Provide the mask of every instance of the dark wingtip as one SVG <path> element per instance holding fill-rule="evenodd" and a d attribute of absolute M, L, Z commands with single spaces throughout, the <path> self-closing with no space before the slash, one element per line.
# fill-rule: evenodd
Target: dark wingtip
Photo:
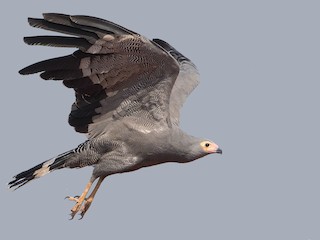
<path fill-rule="evenodd" d="M 32 39 L 32 37 L 24 37 L 23 39 L 24 43 L 29 44 L 27 45 L 32 45 L 35 43 L 31 41 Z"/>
<path fill-rule="evenodd" d="M 34 69 L 34 66 L 35 64 L 31 65 L 30 65 L 20 70 L 19 69 L 19 74 L 24 75 L 35 74 L 33 73 L 41 72 L 39 71 Z"/>
<path fill-rule="evenodd" d="M 19 69 L 19 74 L 24 75 L 26 75 L 31 74 L 31 72 L 30 74 L 27 68 L 28 67 L 26 67 L 24 68 L 20 70 Z"/>
<path fill-rule="evenodd" d="M 28 17 L 27 19 L 28 23 L 33 22 L 31 21 L 36 20 L 36 18 Z"/>
<path fill-rule="evenodd" d="M 71 16 L 69 15 L 58 13 L 43 13 L 42 15 L 44 19 L 49 21 L 53 19 L 60 18 L 68 18 Z"/>
<path fill-rule="evenodd" d="M 29 17 L 28 20 L 29 25 L 33 27 L 39 27 L 37 26 L 41 23 L 39 22 L 42 22 L 43 20 L 44 19 L 34 18 Z"/>
<path fill-rule="evenodd" d="M 49 12 L 47 13 L 42 13 L 43 18 L 45 18 L 45 19 L 50 17 L 59 15 L 60 14 Z"/>
<path fill-rule="evenodd" d="M 34 64 L 32 65 L 30 65 L 18 71 L 19 73 L 19 74 L 24 75 L 35 74 L 33 73 L 42 72 L 39 70 L 35 70 L 34 68 Z"/>
<path fill-rule="evenodd" d="M 151 40 L 153 41 L 160 44 L 165 44 L 170 45 L 168 43 L 163 40 L 158 38 L 155 38 Z"/>
<path fill-rule="evenodd" d="M 159 45 L 168 52 L 179 62 L 185 61 L 189 61 L 190 63 L 190 59 L 189 59 L 182 54 L 178 51 L 172 46 L 168 43 L 161 39 L 153 38 L 155 39 L 151 40 Z"/>

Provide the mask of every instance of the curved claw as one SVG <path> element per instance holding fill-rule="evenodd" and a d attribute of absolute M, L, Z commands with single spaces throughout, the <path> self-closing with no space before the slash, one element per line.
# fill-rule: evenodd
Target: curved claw
<path fill-rule="evenodd" d="M 81 216 L 79 220 L 82 219 L 85 213 L 88 209 L 100 185 L 104 178 L 105 177 L 102 178 L 100 177 L 98 182 L 94 189 L 87 200 L 86 196 L 91 187 L 93 183 L 96 178 L 93 178 L 93 176 L 87 184 L 83 193 L 79 196 L 72 197 L 68 196 L 65 198 L 71 201 L 75 201 L 76 203 L 72 209 L 70 215 L 71 215 L 71 219 L 70 219 L 71 221 L 74 217 L 79 211 L 80 209 L 80 216 Z"/>
<path fill-rule="evenodd" d="M 69 214 L 70 216 L 69 220 L 73 220 L 73 219 L 75 215 L 72 213 Z"/>
<path fill-rule="evenodd" d="M 71 210 L 70 216 L 71 214 L 71 219 L 69 220 L 72 220 L 79 211 L 81 207 L 82 204 L 77 203 Z"/>
<path fill-rule="evenodd" d="M 86 212 L 87 212 L 91 205 L 93 199 L 91 198 L 88 199 L 90 200 L 86 200 L 79 211 L 80 211 L 80 214 L 81 218 L 79 220 L 83 218 Z"/>
<path fill-rule="evenodd" d="M 78 201 L 80 197 L 80 196 L 77 195 L 73 197 L 69 196 L 66 196 L 65 199 L 69 199 L 67 200 L 78 202 Z"/>
<path fill-rule="evenodd" d="M 70 215 L 70 219 L 68 220 L 73 220 L 77 212 L 72 212 L 68 215 Z"/>

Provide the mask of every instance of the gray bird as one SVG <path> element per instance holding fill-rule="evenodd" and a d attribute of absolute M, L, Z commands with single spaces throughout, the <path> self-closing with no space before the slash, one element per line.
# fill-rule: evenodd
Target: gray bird
<path fill-rule="evenodd" d="M 69 116 L 69 123 L 78 132 L 87 134 L 88 140 L 77 147 L 16 175 L 8 185 L 16 189 L 35 179 L 55 170 L 65 168 L 79 168 L 93 165 L 93 173 L 82 194 L 77 197 L 66 197 L 76 203 L 71 210 L 71 219 L 79 212 L 82 218 L 89 208 L 99 187 L 104 179 L 112 174 L 128 172 L 142 168 L 168 162 L 186 163 L 213 153 L 222 153 L 221 149 L 214 142 L 188 135 L 179 128 L 179 120 L 180 110 L 187 97 L 198 84 L 199 80 L 199 74 L 194 64 L 187 58 L 163 40 L 157 39 L 150 40 L 141 35 L 109 21 L 89 16 L 73 16 L 53 13 L 43 14 L 43 19 L 28 18 L 28 22 L 33 27 L 40 28 L 74 36 L 36 36 L 23 38 L 26 44 L 33 45 L 41 45 L 59 47 L 73 47 L 79 49 L 72 54 L 39 62 L 20 70 L 20 74 L 26 75 L 41 72 L 40 77 L 46 80 L 62 80 L 65 86 L 74 89 L 76 97 Z M 87 196 L 92 184 L 99 179 L 91 193 Z"/>

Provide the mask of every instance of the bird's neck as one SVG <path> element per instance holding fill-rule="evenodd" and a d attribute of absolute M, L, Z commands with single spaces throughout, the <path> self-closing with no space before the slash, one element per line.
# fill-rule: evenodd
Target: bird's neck
<path fill-rule="evenodd" d="M 177 128 L 171 131 L 168 135 L 166 143 L 167 143 L 167 147 L 168 151 L 172 152 L 172 157 L 174 158 L 173 162 L 190 162 L 200 157 L 193 151 L 192 152 L 192 147 L 197 139 L 198 138 L 189 135 L 184 132 L 181 129 Z"/>

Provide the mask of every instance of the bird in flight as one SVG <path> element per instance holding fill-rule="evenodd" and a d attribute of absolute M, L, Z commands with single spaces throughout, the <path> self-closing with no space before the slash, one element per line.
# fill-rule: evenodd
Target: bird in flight
<path fill-rule="evenodd" d="M 58 47 L 69 47 L 79 49 L 70 55 L 49 59 L 31 65 L 19 71 L 23 75 L 39 73 L 42 79 L 62 81 L 65 86 L 74 89 L 76 99 L 71 108 L 68 121 L 71 126 L 78 132 L 87 134 L 88 140 L 73 149 L 48 160 L 16 175 L 12 181 L 8 183 L 9 188 L 17 189 L 32 180 L 43 176 L 52 171 L 64 168 L 80 168 L 88 166 L 93 166 L 92 175 L 81 196 L 66 197 L 76 203 L 71 210 L 71 220 L 78 213 L 83 217 L 89 208 L 101 184 L 106 177 L 113 174 L 134 171 L 138 169 L 168 162 L 186 163 L 197 159 L 209 154 L 222 152 L 218 145 L 211 141 L 189 135 L 179 128 L 180 109 L 188 96 L 199 83 L 199 74 L 194 64 L 187 58 L 166 42 L 159 39 L 150 40 L 139 34 L 107 20 L 94 17 L 78 15 L 73 16 L 54 13 L 43 14 L 43 19 L 33 18 L 28 19 L 29 24 L 33 27 L 65 34 L 70 36 L 36 36 L 23 38 L 26 44 L 33 45 L 40 45 Z M 92 185 L 97 180 L 96 186 Z M 91 186 L 93 190 L 89 193 Z"/>

